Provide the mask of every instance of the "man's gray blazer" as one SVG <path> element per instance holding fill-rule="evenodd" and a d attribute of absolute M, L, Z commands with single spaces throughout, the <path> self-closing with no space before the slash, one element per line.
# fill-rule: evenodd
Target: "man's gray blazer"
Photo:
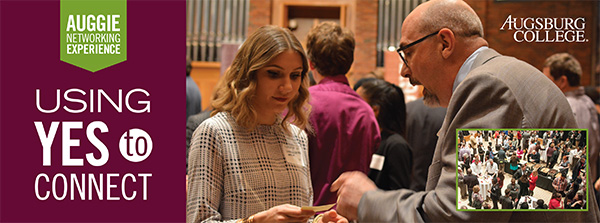
<path fill-rule="evenodd" d="M 534 67 L 512 57 L 503 56 L 491 49 L 485 49 L 476 58 L 471 70 L 466 77 L 453 92 L 439 136 L 432 163 L 429 169 L 426 191 L 418 192 L 404 189 L 393 191 L 376 190 L 365 193 L 359 203 L 358 212 L 359 222 L 373 222 L 474 221 L 492 221 L 496 222 L 519 221 L 548 222 L 564 221 L 573 222 L 600 222 L 598 209 L 593 191 L 589 189 L 589 211 L 585 212 L 544 211 L 540 212 L 468 212 L 456 210 L 456 128 L 578 128 L 573 113 L 564 95 L 550 80 Z"/>

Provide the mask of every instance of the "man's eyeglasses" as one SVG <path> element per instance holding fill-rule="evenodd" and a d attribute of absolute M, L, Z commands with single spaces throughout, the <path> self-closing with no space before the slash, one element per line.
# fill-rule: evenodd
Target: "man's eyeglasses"
<path fill-rule="evenodd" d="M 406 66 L 408 67 L 408 63 L 404 56 L 404 52 L 403 51 L 423 41 L 429 37 L 433 36 L 439 33 L 439 31 L 435 31 L 437 32 L 432 33 L 421 38 L 415 41 L 397 49 L 397 52 Z"/>

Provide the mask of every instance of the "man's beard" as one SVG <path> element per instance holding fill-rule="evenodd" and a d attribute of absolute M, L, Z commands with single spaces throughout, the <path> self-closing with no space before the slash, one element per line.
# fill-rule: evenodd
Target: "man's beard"
<path fill-rule="evenodd" d="M 440 106 L 440 102 L 438 97 L 423 86 L 424 104 L 429 107 L 438 107 Z M 422 85 L 418 80 L 412 78 L 412 77 L 408 77 L 410 82 L 413 86 Z"/>
<path fill-rule="evenodd" d="M 431 107 L 438 107 L 440 106 L 440 102 L 438 97 L 427 89 L 425 88 L 423 88 L 424 102 L 425 105 Z"/>

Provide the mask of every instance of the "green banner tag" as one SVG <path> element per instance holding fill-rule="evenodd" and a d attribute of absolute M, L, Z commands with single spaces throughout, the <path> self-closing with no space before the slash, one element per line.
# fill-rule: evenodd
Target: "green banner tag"
<path fill-rule="evenodd" d="M 60 59 L 65 62 L 90 71 L 94 72 L 127 60 L 127 4 L 126 0 L 61 0 L 60 7 Z"/>

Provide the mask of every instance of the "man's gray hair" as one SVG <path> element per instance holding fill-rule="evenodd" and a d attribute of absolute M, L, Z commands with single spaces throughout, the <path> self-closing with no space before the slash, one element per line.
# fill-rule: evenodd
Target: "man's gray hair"
<path fill-rule="evenodd" d="M 438 31 L 443 28 L 447 28 L 453 31 L 458 36 L 468 37 L 476 35 L 484 38 L 484 33 L 482 23 L 477 14 L 465 3 L 457 5 L 456 0 L 440 0 L 438 1 L 434 0 L 430 2 L 431 6 L 426 9 L 421 16 L 421 32 L 426 34 Z"/>

